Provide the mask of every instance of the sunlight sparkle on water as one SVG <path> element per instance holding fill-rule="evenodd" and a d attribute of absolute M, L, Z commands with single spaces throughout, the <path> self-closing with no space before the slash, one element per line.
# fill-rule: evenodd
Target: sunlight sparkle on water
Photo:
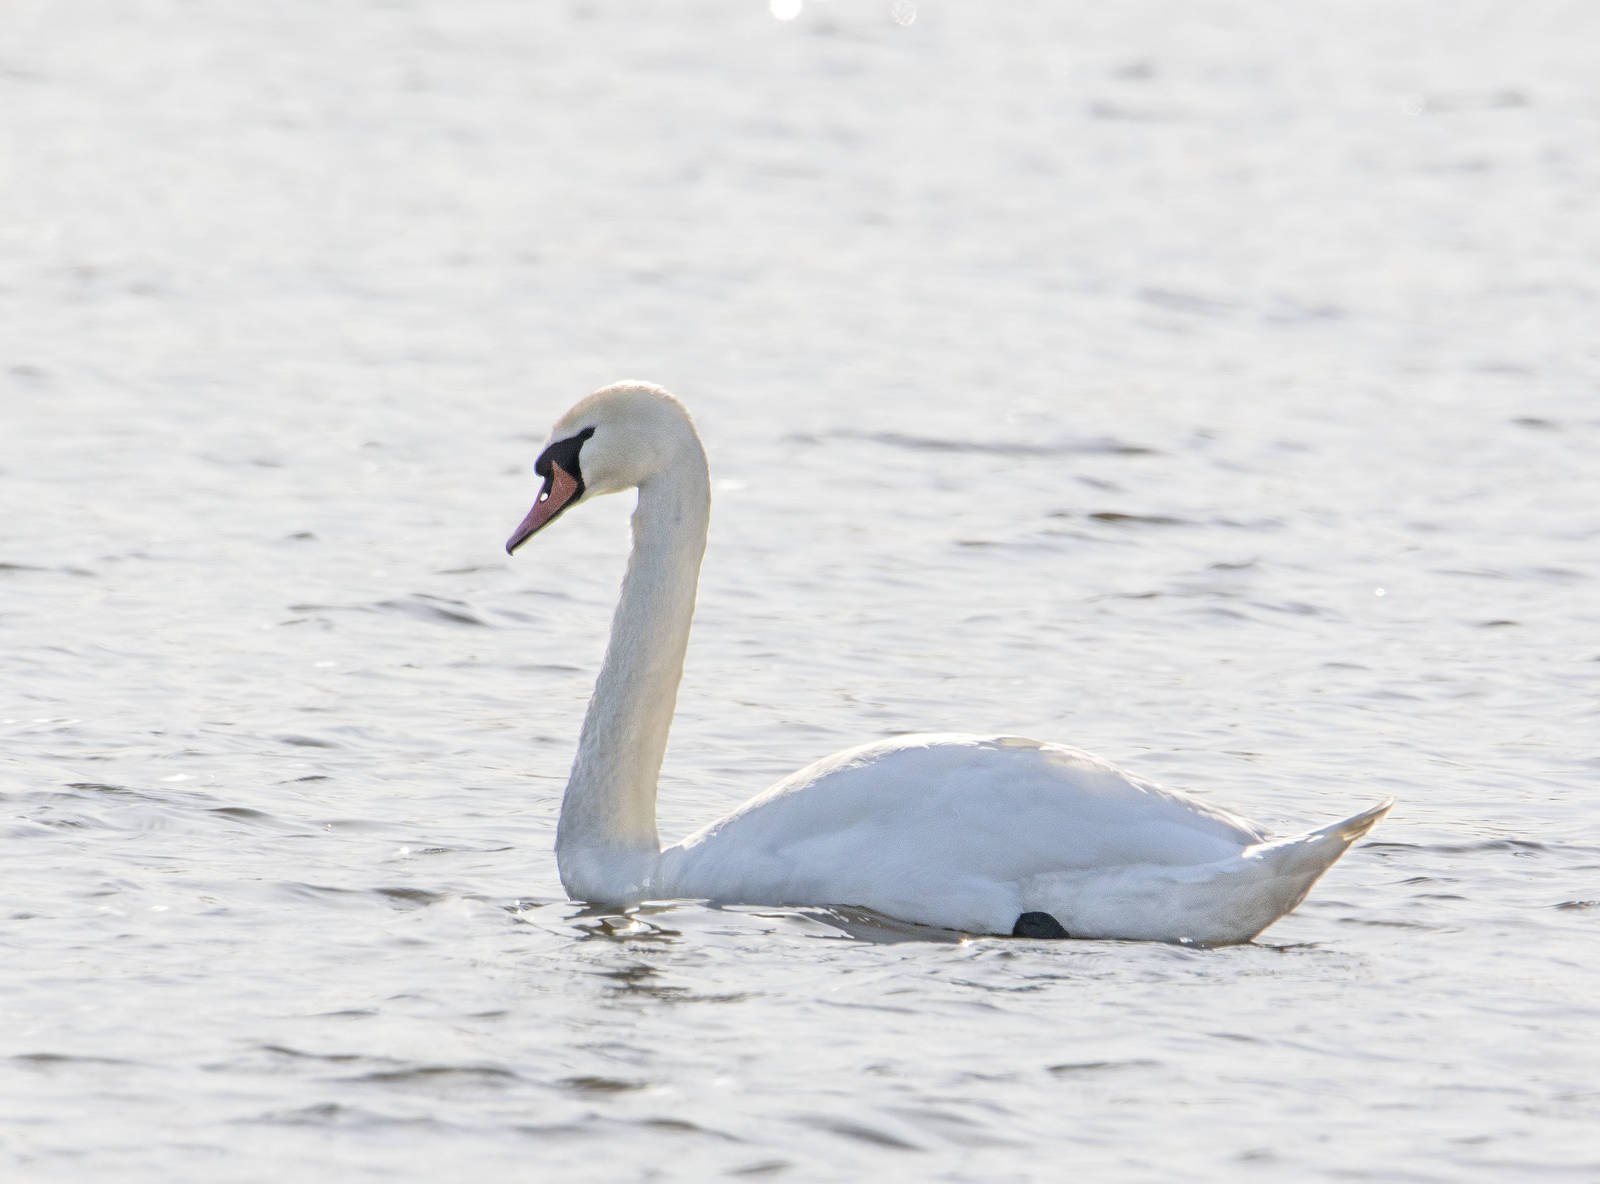
<path fill-rule="evenodd" d="M 791 22 L 799 17 L 804 7 L 804 0 L 769 0 L 769 11 L 776 20 L 783 22 Z M 889 15 L 895 23 L 903 27 L 908 27 L 916 20 L 918 8 L 914 0 L 895 0 L 889 7 Z"/>

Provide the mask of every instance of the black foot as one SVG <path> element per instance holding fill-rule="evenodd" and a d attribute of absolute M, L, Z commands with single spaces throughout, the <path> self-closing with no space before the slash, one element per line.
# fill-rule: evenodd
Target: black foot
<path fill-rule="evenodd" d="M 1012 936 L 1041 939 L 1065 939 L 1071 936 L 1050 913 L 1039 911 L 1021 913 L 1013 926 Z"/>

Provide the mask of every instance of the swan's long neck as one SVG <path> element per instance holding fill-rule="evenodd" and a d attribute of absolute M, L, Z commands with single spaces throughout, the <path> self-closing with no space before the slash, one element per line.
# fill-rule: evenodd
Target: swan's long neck
<path fill-rule="evenodd" d="M 696 440 L 691 454 L 641 484 L 632 523 L 633 545 L 606 653 L 585 718 L 558 825 L 556 852 L 562 883 L 572 898 L 600 903 L 632 903 L 645 894 L 660 850 L 655 811 L 657 786 L 683 667 L 709 519 L 709 481 L 704 454 Z"/>

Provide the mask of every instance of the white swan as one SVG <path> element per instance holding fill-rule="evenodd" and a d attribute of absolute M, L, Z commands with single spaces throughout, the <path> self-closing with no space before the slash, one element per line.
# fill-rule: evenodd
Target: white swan
<path fill-rule="evenodd" d="M 687 412 L 671 394 L 650 384 L 622 383 L 596 391 L 560 418 L 534 469 L 545 481 L 536 503 L 506 544 L 509 553 L 583 498 L 637 488 L 632 550 L 607 650 L 584 723 L 560 815 L 555 849 L 562 883 L 572 899 L 620 906 L 653 899 L 695 899 L 758 905 L 855 905 L 910 922 L 976 933 L 1223 943 L 1246 942 L 1301 901 L 1317 878 L 1389 810 L 1389 801 L 1338 823 L 1288 839 L 1268 841 L 1262 828 L 1229 812 L 1152 784 L 1070 747 L 1007 736 L 927 735 L 901 737 L 846 750 L 810 765 L 676 845 L 660 848 L 655 813 L 657 785 L 683 665 L 709 518 L 709 479 L 704 450 Z"/>

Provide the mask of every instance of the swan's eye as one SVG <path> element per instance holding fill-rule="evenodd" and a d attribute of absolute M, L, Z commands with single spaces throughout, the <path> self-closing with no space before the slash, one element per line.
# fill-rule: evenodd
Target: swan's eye
<path fill-rule="evenodd" d="M 548 449 L 537 461 L 535 467 L 536 475 L 543 477 L 543 485 L 536 499 L 537 502 L 543 502 L 549 497 L 553 486 L 553 478 L 554 472 Z"/>
<path fill-rule="evenodd" d="M 582 481 L 579 455 L 583 444 L 595 435 L 595 427 L 588 427 L 573 436 L 551 443 L 541 454 L 536 461 L 534 468 L 536 475 L 544 479 L 545 483 L 541 499 L 549 494 L 553 479 L 553 464 Z"/>

